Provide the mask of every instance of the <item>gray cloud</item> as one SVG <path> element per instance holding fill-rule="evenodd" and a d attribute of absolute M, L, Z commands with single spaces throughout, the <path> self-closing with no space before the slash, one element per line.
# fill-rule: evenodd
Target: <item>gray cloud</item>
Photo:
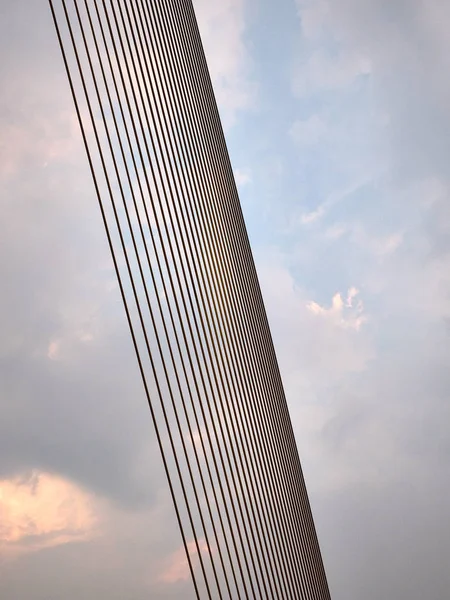
<path fill-rule="evenodd" d="M 370 201 L 338 217 L 326 206 L 324 212 L 331 221 L 318 221 L 304 241 L 304 262 L 326 277 L 328 264 L 333 276 L 326 301 L 300 286 L 281 266 L 260 258 L 261 275 L 332 592 L 335 600 L 393 598 L 442 600 L 449 586 L 445 558 L 449 555 L 448 506 L 448 374 L 449 339 L 448 174 L 448 106 L 446 8 L 444 3 L 344 1 L 311 4 L 326 32 L 341 43 L 341 61 L 318 74 L 302 73 L 301 82 L 330 90 L 345 85 L 361 72 L 374 78 L 376 117 L 387 117 L 381 170 L 378 166 L 379 148 L 364 155 L 367 115 L 359 113 L 355 132 L 350 129 L 347 113 L 333 139 L 336 160 L 342 160 L 350 142 L 341 136 L 351 131 L 358 143 L 347 175 L 360 170 L 382 178 L 364 185 Z M 50 19 L 41 2 L 3 2 L 0 49 L 8 49 L 13 60 L 2 61 L 0 133 L 9 142 L 1 148 L 0 272 L 7 283 L 0 299 L 0 480 L 38 468 L 63 475 L 104 499 L 116 520 L 102 539 L 48 549 L 23 556 L 3 569 L 0 591 L 5 598 L 74 598 L 82 595 L 145 598 L 161 566 L 158 559 L 177 549 L 178 539 L 168 497 L 161 492 L 163 476 L 151 433 L 152 429 L 114 279 Z M 312 300 L 329 311 L 332 293 L 340 291 L 344 299 L 350 285 L 360 286 L 367 322 L 356 332 L 354 312 L 344 313 L 349 325 L 342 328 L 330 312 L 315 314 L 306 308 Z M 182 583 L 151 588 L 158 598 L 189 596 L 192 588 Z M 248 105 L 247 86 L 230 103 L 233 113 Z M 402 234 L 400 247 L 383 254 L 383 244 L 398 230 Z M 343 227 L 338 242 L 330 243 L 331 225 Z M 164 504 L 168 514 L 146 513 Z M 232 60 L 226 72 L 233 74 Z"/>
<path fill-rule="evenodd" d="M 450 339 L 447 326 L 450 295 L 449 204 L 448 130 L 450 126 L 449 89 L 444 73 L 448 70 L 448 37 L 442 24 L 448 20 L 448 6 L 441 2 L 342 2 L 298 2 L 301 25 L 301 57 L 296 67 L 293 89 L 302 102 L 307 98 L 325 121 L 314 153 L 315 167 L 327 178 L 329 164 L 345 170 L 348 190 L 364 174 L 364 184 L 336 203 L 324 200 L 319 218 L 302 228 L 304 251 L 295 249 L 288 258 L 298 269 L 320 271 L 337 292 L 343 281 L 359 287 L 368 319 L 355 339 L 342 339 L 338 361 L 326 351 L 335 343 L 337 332 L 331 327 L 325 331 L 308 319 L 296 328 L 298 339 L 320 339 L 323 350 L 320 376 L 311 368 L 302 373 L 303 386 L 287 388 L 332 592 L 334 598 L 445 598 L 449 582 L 445 562 L 449 554 L 448 465 L 450 442 L 448 401 L 450 386 L 447 367 Z M 290 345 L 276 329 L 280 305 L 270 308 L 282 364 L 292 382 L 300 374 L 282 353 Z M 354 354 L 370 347 L 371 355 L 355 373 Z M 308 365 L 303 344 L 297 344 L 298 363 Z M 298 306 L 308 301 L 309 294 L 298 287 Z M 328 183 L 332 190 L 338 181 L 334 171 Z M 305 153 L 305 145 L 299 137 L 300 151 Z M 274 294 L 267 284 L 268 298 Z M 362 113 L 370 122 L 360 120 Z M 306 128 L 297 128 L 305 136 Z"/>
<path fill-rule="evenodd" d="M 306 59 L 297 73 L 302 79 L 309 73 L 309 91 L 314 87 L 331 90 L 342 89 L 344 84 L 349 84 L 359 75 L 369 74 L 372 78 L 372 94 L 377 108 L 389 121 L 385 132 L 389 137 L 389 161 L 399 177 L 409 177 L 413 169 L 415 178 L 437 173 L 449 178 L 447 161 L 450 117 L 448 110 L 450 87 L 444 73 L 448 71 L 449 43 L 444 23 L 448 20 L 449 12 L 447 4 L 438 0 L 405 2 L 397 0 L 386 5 L 372 0 L 357 2 L 352 0 L 313 2 L 298 0 L 304 40 L 303 51 L 314 48 L 310 64 L 313 69 L 315 65 L 315 56 L 320 56 L 324 68 L 322 73 L 310 72 Z M 336 78 L 339 72 L 348 74 L 342 81 Z M 334 44 L 334 54 L 329 49 Z"/>
<path fill-rule="evenodd" d="M 163 480 L 158 464 L 146 463 L 149 454 L 157 456 L 152 427 L 114 275 L 74 112 L 49 13 L 40 2 L 19 2 L 3 5 L 1 45 L 3 55 L 8 51 L 13 61 L 3 61 L 0 127 L 2 142 L 0 176 L 2 220 L 0 224 L 2 289 L 0 320 L 2 335 L 0 343 L 0 477 L 10 477 L 37 468 L 59 473 L 121 503 L 138 504 L 151 502 Z"/>
<path fill-rule="evenodd" d="M 428 597 L 437 600 L 444 597 L 449 581 L 445 565 L 449 550 L 448 506 L 445 500 L 449 492 L 449 461 L 450 451 L 448 394 L 450 389 L 447 362 L 450 351 L 450 336 L 439 320 L 422 318 L 422 323 L 411 323 L 411 312 L 401 321 L 397 318 L 385 319 L 368 312 L 369 321 L 358 333 L 341 327 L 331 320 L 320 323 L 306 310 L 307 297 L 303 291 L 280 284 L 287 276 L 284 267 L 268 270 L 261 265 L 260 273 L 306 479 L 333 598 L 340 599 L 392 597 L 405 599 Z M 290 329 L 284 328 L 282 315 L 287 315 Z M 315 341 L 322 350 L 319 357 L 312 346 Z M 390 334 L 376 335 L 377 328 Z"/>
<path fill-rule="evenodd" d="M 5 283 L 0 302 L 0 481 L 15 482 L 18 476 L 26 485 L 34 471 L 77 484 L 93 505 L 100 533 L 82 542 L 62 543 L 45 548 L 45 544 L 69 532 L 64 529 L 51 532 L 51 524 L 43 523 L 41 532 L 20 540 L 20 554 L 14 555 L 15 543 L 0 539 L 0 595 L 5 598 L 26 597 L 31 599 L 84 596 L 122 598 L 164 598 L 193 597 L 190 580 L 159 581 L 173 553 L 179 553 L 181 542 L 140 377 L 96 201 L 48 6 L 37 1 L 3 3 L 6 18 L 0 24 L 0 50 L 13 58 L 2 62 L 0 80 L 3 84 L 0 105 L 0 206 L 3 217 L 0 224 L 0 272 Z M 233 85 L 233 65 L 227 71 L 227 85 Z M 33 517 L 26 517 L 26 530 L 34 528 Z"/>
<path fill-rule="evenodd" d="M 86 598 L 110 597 L 118 600 L 125 597 L 140 600 L 151 596 L 162 600 L 180 597 L 195 598 L 190 580 L 176 581 L 170 585 L 157 582 L 168 561 L 164 559 L 179 548 L 179 540 L 170 526 L 172 515 L 168 496 L 163 493 L 160 506 L 156 509 L 126 513 L 105 510 L 108 521 L 107 531 L 101 536 L 82 543 L 73 543 L 44 549 L 34 553 L 24 553 L 14 560 L 0 564 L 1 580 L 0 589 L 4 598 L 26 597 L 33 600 L 65 598 L 77 598 L 81 594 Z"/>

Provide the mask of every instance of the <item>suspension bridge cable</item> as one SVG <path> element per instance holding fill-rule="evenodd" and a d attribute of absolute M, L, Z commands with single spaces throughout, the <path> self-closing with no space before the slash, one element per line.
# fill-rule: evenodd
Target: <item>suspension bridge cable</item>
<path fill-rule="evenodd" d="M 331 600 L 284 390 L 213 89 L 191 0 L 71 0 L 49 1 L 118 282 L 196 597 Z"/>

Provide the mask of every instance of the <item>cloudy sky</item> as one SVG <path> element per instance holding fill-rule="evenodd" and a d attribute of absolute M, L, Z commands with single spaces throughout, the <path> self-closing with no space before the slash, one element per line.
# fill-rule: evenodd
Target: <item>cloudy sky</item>
<path fill-rule="evenodd" d="M 195 0 L 196 7 L 283 376 L 333 600 L 446 600 L 450 586 L 450 510 L 449 506 L 450 408 L 450 166 L 449 4 L 443 0 L 221 0 Z M 43 0 L 0 0 L 0 281 L 0 597 L 36 600 L 91 598 L 133 599 L 190 597 L 192 593 L 146 405 L 47 3 Z"/>

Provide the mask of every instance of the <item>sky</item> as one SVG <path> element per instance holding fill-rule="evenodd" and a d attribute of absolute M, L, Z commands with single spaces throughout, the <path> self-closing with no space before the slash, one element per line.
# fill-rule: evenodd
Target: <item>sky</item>
<path fill-rule="evenodd" d="M 449 4 L 441 0 L 277 0 L 194 1 L 271 326 L 333 600 L 443 600 L 448 597 L 450 544 L 449 474 L 450 438 L 450 169 L 447 162 L 450 153 Z M 38 600 L 89 598 L 131 599 L 192 597 L 192 590 L 141 384 L 47 3 L 36 0 L 0 0 L 0 241 L 0 597 Z"/>

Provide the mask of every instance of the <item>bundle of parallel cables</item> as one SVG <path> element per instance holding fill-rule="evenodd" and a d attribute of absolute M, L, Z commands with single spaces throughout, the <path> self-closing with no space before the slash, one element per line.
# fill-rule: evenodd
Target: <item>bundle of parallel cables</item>
<path fill-rule="evenodd" d="M 50 0 L 50 6 L 82 133 L 83 140 L 164 467 L 197 598 L 251 598 L 329 600 L 330 596 L 278 365 L 215 98 L 191 0 Z"/>

